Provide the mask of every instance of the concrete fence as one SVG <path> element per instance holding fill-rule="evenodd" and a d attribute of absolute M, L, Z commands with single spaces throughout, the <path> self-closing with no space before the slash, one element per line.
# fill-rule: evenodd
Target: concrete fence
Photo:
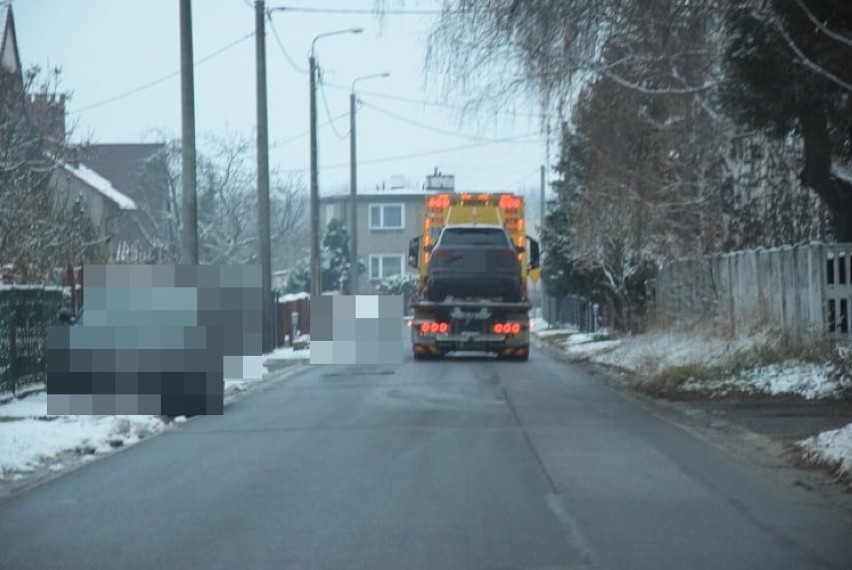
<path fill-rule="evenodd" d="M 738 252 L 679 260 L 665 265 L 658 274 L 655 285 L 656 316 L 658 324 L 671 328 L 708 324 L 730 334 L 746 334 L 757 327 L 772 326 L 781 329 L 799 342 L 810 343 L 827 337 L 851 340 L 849 323 L 852 300 L 852 244 L 811 244 L 800 246 Z"/>

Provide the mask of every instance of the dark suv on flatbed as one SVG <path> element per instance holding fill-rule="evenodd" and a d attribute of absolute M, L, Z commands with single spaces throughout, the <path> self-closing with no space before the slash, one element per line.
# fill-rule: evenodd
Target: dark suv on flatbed
<path fill-rule="evenodd" d="M 517 302 L 521 300 L 521 270 L 519 256 L 521 250 L 514 246 L 508 233 L 501 225 L 468 224 L 445 227 L 431 252 L 426 283 L 426 298 L 430 301 L 442 301 L 449 296 L 456 298 L 498 298 L 506 302 Z"/>

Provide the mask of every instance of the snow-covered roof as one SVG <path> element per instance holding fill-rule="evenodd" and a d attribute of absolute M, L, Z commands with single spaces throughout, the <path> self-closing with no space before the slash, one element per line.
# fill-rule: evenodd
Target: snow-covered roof
<path fill-rule="evenodd" d="M 122 210 L 137 210 L 137 205 L 133 200 L 115 188 L 110 181 L 103 177 L 98 173 L 82 164 L 76 167 L 65 164 L 64 169 L 84 183 L 103 195 L 114 203 Z"/>

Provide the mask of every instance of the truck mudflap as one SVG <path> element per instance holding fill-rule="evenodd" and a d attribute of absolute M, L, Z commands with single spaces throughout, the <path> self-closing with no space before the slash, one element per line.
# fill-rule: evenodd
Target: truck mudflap
<path fill-rule="evenodd" d="M 527 361 L 529 357 L 529 344 L 515 347 L 507 347 L 501 350 L 498 354 L 499 359 L 512 360 Z"/>

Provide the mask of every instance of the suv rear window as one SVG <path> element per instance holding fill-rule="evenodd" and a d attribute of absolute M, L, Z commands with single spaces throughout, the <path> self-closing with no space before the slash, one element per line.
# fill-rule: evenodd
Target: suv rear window
<path fill-rule="evenodd" d="M 506 233 L 504 230 L 497 228 L 448 228 L 443 231 L 438 245 L 443 246 L 487 246 L 508 247 L 511 245 Z"/>

